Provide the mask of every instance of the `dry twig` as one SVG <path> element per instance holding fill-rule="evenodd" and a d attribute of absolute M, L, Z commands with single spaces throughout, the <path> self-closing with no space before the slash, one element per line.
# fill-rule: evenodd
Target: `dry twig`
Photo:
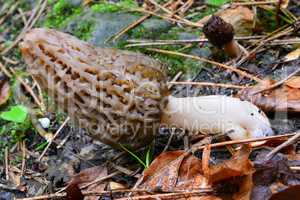
<path fill-rule="evenodd" d="M 43 12 L 46 7 L 47 3 L 47 0 L 40 0 L 36 6 L 33 10 L 31 15 L 29 19 L 28 18 L 28 22 L 24 27 L 20 33 L 16 38 L 12 44 L 6 48 L 1 52 L 1 55 L 5 55 L 7 53 L 17 45 L 22 39 L 27 31 L 33 27 Z"/>
<path fill-rule="evenodd" d="M 42 158 L 47 151 L 50 146 L 55 138 L 56 138 L 58 134 L 59 134 L 66 124 L 70 119 L 68 116 L 56 132 L 53 137 L 49 142 L 48 140 L 48 143 L 46 147 L 43 151 L 39 158 L 38 157 L 38 161 L 41 161 Z"/>
<path fill-rule="evenodd" d="M 229 141 L 217 143 L 211 144 L 212 149 L 213 148 L 216 147 L 220 147 L 228 145 L 243 144 L 255 142 L 262 141 L 277 139 L 288 137 L 294 136 L 297 133 L 292 133 L 288 134 L 285 134 L 281 135 L 271 136 L 259 138 L 255 138 L 240 140 Z M 198 147 L 194 147 L 199 150 L 206 148 L 205 147 L 205 146 L 202 146 Z"/>
<path fill-rule="evenodd" d="M 260 89 L 262 90 L 257 91 L 252 94 L 253 95 L 263 92 L 273 89 L 282 85 L 283 84 L 292 77 L 296 75 L 296 74 L 300 72 L 300 68 L 299 68 L 290 74 L 285 78 L 273 84 L 266 88 Z"/>
<path fill-rule="evenodd" d="M 172 82 L 168 82 L 168 84 L 173 85 L 189 85 L 200 86 L 204 86 L 221 87 L 228 88 L 243 89 L 247 88 L 246 86 L 242 86 L 229 84 L 216 83 L 208 82 L 200 82 L 184 81 L 176 81 L 178 82 L 170 81 Z"/>
<path fill-rule="evenodd" d="M 295 133 L 295 135 L 280 145 L 275 148 L 270 152 L 266 155 L 265 159 L 266 161 L 271 159 L 274 155 L 284 148 L 295 143 L 299 140 L 300 136 L 300 131 L 299 131 Z"/>
<path fill-rule="evenodd" d="M 122 29 L 112 37 L 107 40 L 106 42 L 110 41 L 110 40 L 114 41 L 121 37 L 123 35 L 130 30 L 134 28 L 143 22 L 147 19 L 153 15 L 150 14 L 146 14 L 146 15 L 140 18 L 136 21 L 131 24 L 123 29 Z M 166 6 L 173 2 L 173 0 L 170 1 L 163 5 Z M 160 10 L 159 8 L 155 10 L 153 11 L 156 12 Z"/>
<path fill-rule="evenodd" d="M 235 72 L 241 75 L 242 76 L 246 77 L 257 82 L 262 83 L 263 81 L 255 76 L 231 66 L 226 65 L 221 63 L 219 63 L 215 61 L 209 60 L 208 59 L 196 56 L 182 53 L 171 51 L 159 49 L 149 48 L 147 48 L 147 50 L 155 52 L 167 54 L 172 55 L 180 56 L 182 57 L 194 59 L 200 61 L 209 63 L 225 69 Z"/>

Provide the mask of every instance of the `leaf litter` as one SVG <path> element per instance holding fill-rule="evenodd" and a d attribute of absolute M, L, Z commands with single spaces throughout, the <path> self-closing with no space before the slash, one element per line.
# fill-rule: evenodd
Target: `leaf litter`
<path fill-rule="evenodd" d="M 226 199 L 240 199 L 244 200 L 251 199 L 255 200 L 266 199 L 272 199 L 276 200 L 285 199 L 292 199 L 299 194 L 300 190 L 299 185 L 299 172 L 291 167 L 300 167 L 299 158 L 295 145 L 289 146 L 269 160 L 264 160 L 269 150 L 286 141 L 286 139 L 277 140 L 272 139 L 263 144 L 262 149 L 254 150 L 247 145 L 235 146 L 232 157 L 226 160 L 223 159 L 216 162 L 211 158 L 211 149 L 210 144 L 205 148 L 201 159 L 194 155 L 181 150 L 172 151 L 163 153 L 156 157 L 149 167 L 143 171 L 143 175 L 137 188 L 146 191 L 142 192 L 135 192 L 132 198 L 139 199 L 141 194 L 156 194 L 156 198 L 213 200 Z M 300 91 L 300 77 L 294 76 L 278 87 L 259 93 L 253 94 L 260 90 L 265 89 L 276 82 L 273 80 L 267 80 L 262 84 L 242 90 L 239 94 L 240 97 L 251 101 L 266 111 L 280 111 L 299 112 L 300 108 Z M 90 196 L 88 197 L 84 195 L 89 192 L 94 192 L 105 191 L 106 187 L 106 183 L 90 185 L 84 189 L 80 187 L 85 186 L 100 177 L 106 177 L 108 174 L 108 169 L 104 167 L 94 167 L 82 171 L 70 180 L 66 190 L 68 199 L 98 199 L 100 195 Z M 238 31 L 243 31 L 247 29 L 246 36 L 249 32 L 249 26 L 254 19 L 254 14 L 250 7 L 239 6 L 219 11 L 215 14 L 225 17 L 234 24 L 240 24 L 233 21 L 237 19 L 245 20 L 247 25 L 243 28 L 238 28 Z M 1 87 L 0 104 L 3 105 L 7 102 L 9 95 L 9 86 L 8 82 L 1 82 Z M 291 62 L 299 59 L 299 49 L 296 49 L 285 56 L 282 61 L 285 62 Z M 10 110 L 8 114 L 16 112 L 20 114 L 21 119 L 13 117 L 14 120 L 23 121 L 26 111 L 20 107 Z M 288 7 L 289 1 L 282 1 L 280 7 L 285 10 Z M 170 197 L 163 197 L 163 194 L 173 193 L 177 193 Z M 178 18 L 179 23 L 185 20 L 181 18 Z M 200 19 L 196 25 L 202 23 Z M 253 159 L 253 153 L 257 155 Z M 267 7 L 277 7 L 272 5 Z M 153 199 L 150 195 L 148 199 Z M 286 99 L 288 103 L 285 106 Z M 263 151 L 264 147 L 267 151 Z M 191 191 L 196 193 L 191 194 Z"/>

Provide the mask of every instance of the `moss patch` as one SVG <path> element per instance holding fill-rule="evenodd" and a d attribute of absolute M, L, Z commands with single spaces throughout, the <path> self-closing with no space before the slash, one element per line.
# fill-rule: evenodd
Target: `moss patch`
<path fill-rule="evenodd" d="M 127 10 L 132 8 L 136 8 L 137 6 L 136 1 L 134 0 L 121 0 L 121 1 L 117 3 L 103 2 L 95 4 L 91 6 L 91 10 L 94 12 L 101 13 L 114 12 L 123 10 Z"/>
<path fill-rule="evenodd" d="M 45 21 L 44 22 L 44 26 L 48 27 L 49 28 L 60 28 L 64 25 L 69 21 L 80 14 L 82 12 L 83 8 L 80 6 L 78 6 L 78 7 L 71 4 L 65 0 L 59 0 L 55 2 L 52 0 L 50 2 L 50 6 L 52 3 L 52 9 L 48 14 Z"/>

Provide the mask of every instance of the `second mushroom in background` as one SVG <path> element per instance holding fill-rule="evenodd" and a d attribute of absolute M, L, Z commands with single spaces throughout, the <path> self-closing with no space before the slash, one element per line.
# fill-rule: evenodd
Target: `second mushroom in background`
<path fill-rule="evenodd" d="M 203 28 L 203 32 L 209 41 L 210 42 L 215 46 L 220 49 L 224 49 L 224 50 L 229 56 L 234 57 L 241 55 L 241 50 L 238 43 L 234 40 L 234 30 L 233 26 L 229 23 L 225 22 L 221 17 L 213 15 L 206 23 Z"/>

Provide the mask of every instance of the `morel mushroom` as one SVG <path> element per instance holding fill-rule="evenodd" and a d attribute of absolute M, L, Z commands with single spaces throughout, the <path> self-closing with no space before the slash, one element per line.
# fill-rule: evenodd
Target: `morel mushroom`
<path fill-rule="evenodd" d="M 242 53 L 238 44 L 234 39 L 234 30 L 233 26 L 229 23 L 225 22 L 221 17 L 213 15 L 204 26 L 203 28 L 203 32 L 209 41 L 210 42 L 215 46 L 220 49 L 224 48 L 224 51 L 233 57 L 239 56 Z"/>
<path fill-rule="evenodd" d="M 120 144 L 129 145 L 134 148 L 149 144 L 159 127 L 161 123 L 187 129 L 192 132 L 213 133 L 222 133 L 227 134 L 233 139 L 237 139 L 253 137 L 258 137 L 272 133 L 268 119 L 258 108 L 251 103 L 234 98 L 221 96 L 191 97 L 185 98 L 176 98 L 168 95 L 166 84 L 166 76 L 160 63 L 155 60 L 141 54 L 132 52 L 94 47 L 70 35 L 53 30 L 43 29 L 32 29 L 25 37 L 21 45 L 21 52 L 28 66 L 28 70 L 43 88 L 52 94 L 59 107 L 68 112 L 69 116 L 81 126 L 87 129 L 92 136 L 102 142 L 118 148 Z"/>

